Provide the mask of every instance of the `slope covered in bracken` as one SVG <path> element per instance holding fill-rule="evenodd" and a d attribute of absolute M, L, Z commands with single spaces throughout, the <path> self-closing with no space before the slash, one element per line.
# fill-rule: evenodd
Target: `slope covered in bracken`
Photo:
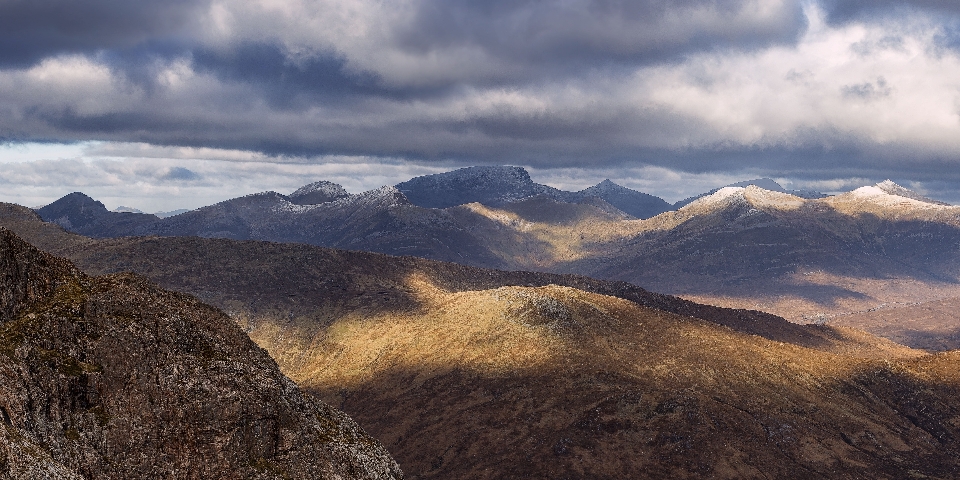
<path fill-rule="evenodd" d="M 403 478 L 398 467 L 381 445 L 366 434 L 344 414 L 306 395 L 279 371 L 274 361 L 248 338 L 229 317 L 189 296 L 164 290 L 144 278 L 127 273 L 91 278 L 66 261 L 39 251 L 4 228 L 0 231 L 0 478 L 370 478 Z"/>

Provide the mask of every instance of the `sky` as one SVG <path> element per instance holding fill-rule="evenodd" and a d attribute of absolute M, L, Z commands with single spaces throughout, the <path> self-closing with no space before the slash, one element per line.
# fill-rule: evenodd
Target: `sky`
<path fill-rule="evenodd" d="M 123 205 L 151 211 L 193 208 L 265 189 L 287 193 L 315 180 L 332 180 L 355 192 L 468 165 L 519 165 L 528 169 L 535 181 L 574 191 L 606 179 L 673 201 L 747 178 L 770 177 L 791 188 L 838 192 L 889 179 L 934 198 L 960 204 L 960 2 L 953 0 L 552 0 L 47 0 L 0 0 L 0 200 L 38 207 L 75 190 L 87 193 L 112 208 Z"/>

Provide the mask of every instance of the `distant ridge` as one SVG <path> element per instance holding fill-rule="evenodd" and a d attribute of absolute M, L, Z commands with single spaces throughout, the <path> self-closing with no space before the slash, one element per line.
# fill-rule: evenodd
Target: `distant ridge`
<path fill-rule="evenodd" d="M 130 212 L 111 212 L 100 202 L 80 192 L 75 192 L 65 196 L 50 204 L 38 209 L 37 213 L 45 220 L 55 223 L 70 231 L 93 237 L 99 238 L 148 234 L 160 218 L 154 215 Z"/>
<path fill-rule="evenodd" d="M 598 198 L 634 217 L 645 219 L 670 210 L 670 204 L 657 197 L 618 185 L 608 179 L 594 186 L 578 192 L 570 192 L 533 182 L 526 170 L 515 166 L 475 166 L 438 174 L 417 177 L 395 185 L 413 204 L 428 208 L 448 208 L 475 202 L 494 207 L 540 195 L 562 202 L 579 203 L 591 197 Z"/>
<path fill-rule="evenodd" d="M 117 213 L 146 213 L 136 208 L 125 206 L 119 206 L 113 210 L 112 211 L 112 212 Z"/>

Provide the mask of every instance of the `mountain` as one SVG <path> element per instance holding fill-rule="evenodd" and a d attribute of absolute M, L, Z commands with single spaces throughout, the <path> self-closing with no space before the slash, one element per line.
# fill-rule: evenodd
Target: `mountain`
<path fill-rule="evenodd" d="M 422 176 L 397 184 L 396 188 L 406 196 L 413 204 L 427 208 L 446 208 L 475 202 L 490 206 L 497 206 L 537 195 L 546 195 L 552 197 L 561 197 L 571 192 L 563 192 L 555 188 L 533 182 L 525 168 L 510 166 L 474 166 L 443 173 Z"/>
<path fill-rule="evenodd" d="M 658 285 L 664 291 L 700 301 L 724 306 L 758 308 L 805 322 L 827 320 L 836 315 L 867 310 L 886 303 L 927 301 L 960 295 L 960 208 L 887 193 L 879 187 L 866 187 L 841 195 L 813 200 L 753 187 L 728 187 L 675 211 L 644 222 L 639 230 L 619 240 L 618 248 L 569 263 L 555 269 L 632 282 L 642 285 Z"/>
<path fill-rule="evenodd" d="M 156 212 L 153 214 L 159 218 L 166 218 L 174 216 L 190 211 L 189 209 L 177 209 L 170 211 L 162 211 Z"/>
<path fill-rule="evenodd" d="M 140 213 L 140 214 L 144 213 L 144 212 L 138 209 L 131 207 L 123 206 L 119 206 L 113 210 L 112 211 L 112 212 L 119 213 Z"/>
<path fill-rule="evenodd" d="M 717 188 L 705 193 L 678 201 L 672 207 L 672 209 L 678 209 L 698 199 L 714 194 L 723 188 L 755 186 L 762 189 L 776 192 L 785 193 L 802 198 L 809 199 L 817 199 L 826 197 L 827 195 L 815 191 L 805 190 L 786 190 L 780 184 L 773 180 L 768 178 L 761 178 L 757 179 L 749 180 L 734 183 L 723 187 Z"/>
<path fill-rule="evenodd" d="M 2 221 L 58 247 L 91 273 L 134 269 L 167 286 L 195 293 L 225 309 L 302 387 L 344 410 L 384 443 L 413 478 L 952 478 L 960 466 L 960 432 L 954 419 L 960 408 L 960 357 L 955 352 L 929 355 L 851 330 L 822 325 L 797 325 L 761 312 L 712 307 L 650 292 L 629 284 L 568 275 L 487 270 L 428 260 L 292 244 L 179 237 L 86 239 L 41 222 L 26 209 L 6 206 Z M 740 201 L 728 192 L 719 203 Z"/>
<path fill-rule="evenodd" d="M 673 209 L 671 205 L 659 197 L 640 192 L 621 186 L 607 179 L 598 184 L 578 192 L 581 196 L 599 198 L 628 214 L 639 219 L 650 218 Z"/>
<path fill-rule="evenodd" d="M 305 394 L 278 370 L 275 362 L 246 336 L 229 317 L 187 295 L 163 290 L 144 278 L 129 273 L 90 278 L 67 261 L 41 252 L 5 229 L 0 229 L 0 418 L 0 475 L 4 478 L 151 478 L 159 475 L 187 478 L 403 478 L 399 468 L 379 443 L 367 435 L 347 416 Z"/>
<path fill-rule="evenodd" d="M 130 235 L 141 235 L 149 233 L 159 218 L 153 215 L 127 212 L 111 212 L 101 203 L 80 192 L 75 192 L 65 196 L 58 200 L 37 210 L 41 217 L 74 232 L 94 237 L 101 238 Z"/>
<path fill-rule="evenodd" d="M 951 204 L 927 198 L 901 186 L 888 179 L 879 183 L 874 187 L 890 195 L 898 196 L 927 203 L 944 206 L 951 206 Z"/>
<path fill-rule="evenodd" d="M 343 248 L 420 256 L 487 266 L 502 266 L 503 262 L 497 258 L 468 231 L 453 221 L 450 215 L 442 210 L 426 209 L 413 205 L 394 187 L 382 188 L 315 205 L 296 205 L 279 193 L 267 192 L 228 200 L 212 206 L 200 208 L 162 221 L 149 233 L 166 236 L 195 236 L 213 238 L 250 239 L 302 243 Z"/>
<path fill-rule="evenodd" d="M 578 203 L 592 197 L 600 199 L 637 218 L 648 218 L 671 209 L 669 204 L 657 197 L 623 187 L 607 180 L 579 192 L 569 192 L 533 182 L 525 168 L 511 166 L 475 166 L 438 174 L 426 175 L 395 185 L 413 204 L 428 208 L 447 208 L 472 203 L 480 203 L 489 207 L 501 207 L 510 203 L 537 196 L 541 196 L 565 203 Z"/>

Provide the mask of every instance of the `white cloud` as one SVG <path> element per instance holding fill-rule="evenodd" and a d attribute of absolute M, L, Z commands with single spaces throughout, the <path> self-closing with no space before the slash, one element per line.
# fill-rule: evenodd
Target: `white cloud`
<path fill-rule="evenodd" d="M 638 69 L 633 87 L 627 93 L 635 105 L 658 105 L 676 114 L 701 122 L 709 128 L 674 139 L 674 147 L 726 144 L 752 146 L 789 146 L 811 140 L 805 137 L 810 131 L 831 132 L 880 147 L 893 144 L 904 144 L 921 151 L 945 151 L 960 154 L 960 58 L 955 52 L 936 49 L 940 28 L 928 18 L 901 19 L 896 24 L 889 20 L 874 24 L 850 24 L 834 28 L 823 22 L 822 12 L 812 6 L 807 8 L 810 29 L 795 47 L 778 46 L 751 53 L 696 54 L 681 64 Z"/>

